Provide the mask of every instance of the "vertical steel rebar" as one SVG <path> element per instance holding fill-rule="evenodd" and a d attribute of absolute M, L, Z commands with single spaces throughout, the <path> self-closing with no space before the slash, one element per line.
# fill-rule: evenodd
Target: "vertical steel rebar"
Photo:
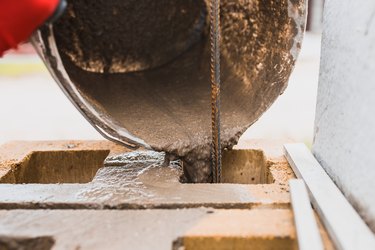
<path fill-rule="evenodd" d="M 211 50 L 211 95 L 212 117 L 212 161 L 213 183 L 221 183 L 221 152 L 220 129 L 220 64 L 220 0 L 211 0 L 210 20 Z"/>

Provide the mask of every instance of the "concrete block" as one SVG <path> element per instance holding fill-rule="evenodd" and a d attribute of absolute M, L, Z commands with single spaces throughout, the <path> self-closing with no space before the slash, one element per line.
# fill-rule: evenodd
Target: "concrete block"
<path fill-rule="evenodd" d="M 229 175 L 234 184 L 186 184 L 180 183 L 181 168 L 175 164 L 163 165 L 165 159 L 162 153 L 137 151 L 120 154 L 123 149 L 107 142 L 72 142 L 16 142 L 7 144 L 0 148 L 2 179 L 22 165 L 27 175 L 29 166 L 26 159 L 34 153 L 49 155 L 67 173 L 64 162 L 76 154 L 86 154 L 101 167 L 89 183 L 50 184 L 18 184 L 14 181 L 7 184 L 0 184 L 0 249 L 24 248 L 39 249 L 184 249 L 293 249 L 297 243 L 290 202 L 288 182 L 294 175 L 282 154 L 282 143 L 274 143 L 255 141 L 231 152 L 228 156 L 240 158 L 225 164 L 230 169 L 234 168 L 245 174 L 246 180 L 242 176 Z M 262 184 L 254 184 L 261 181 L 260 177 L 252 184 L 251 176 L 259 177 L 262 171 L 269 173 L 273 180 Z M 39 157 L 34 165 L 47 166 L 53 163 L 49 157 Z M 324 228 L 319 226 L 327 249 L 333 249 Z M 78 162 L 74 167 L 85 169 L 89 165 L 84 162 Z M 235 184 L 237 176 L 241 180 L 251 184 Z M 103 153 L 110 154 L 103 164 Z M 42 164 L 47 159 L 49 164 Z M 246 166 L 243 170 L 240 165 Z"/>
<path fill-rule="evenodd" d="M 249 250 L 268 249 L 292 249 L 296 247 L 296 235 L 293 223 L 293 217 L 290 210 L 279 210 L 254 210 L 250 211 L 238 210 L 224 210 L 216 211 L 211 215 L 201 220 L 188 231 L 182 239 L 182 243 L 186 250 L 206 250 L 245 249 Z"/>
<path fill-rule="evenodd" d="M 0 243 L 6 239 L 10 239 L 22 246 L 21 238 L 29 238 L 34 239 L 45 238 L 54 240 L 53 250 L 66 249 L 106 249 L 115 250 L 119 249 L 156 250 L 175 249 L 198 250 L 203 249 L 207 250 L 220 249 L 293 249 L 296 244 L 296 237 L 291 209 L 236 210 L 238 209 L 220 210 L 205 208 L 196 208 L 194 209 L 108 210 L 22 210 L 0 211 Z M 329 240 L 325 237 L 327 249 L 332 249 Z"/>
<path fill-rule="evenodd" d="M 313 151 L 318 160 L 330 176 L 375 233 L 375 169 L 374 165 L 375 157 L 373 150 L 375 146 L 375 135 L 374 131 L 375 123 L 374 111 L 375 101 L 375 42 L 375 2 L 371 0 L 358 1 L 342 0 L 331 0 L 325 2 L 324 19 L 324 29 L 322 39 L 321 65 L 315 128 L 315 139 Z"/>
<path fill-rule="evenodd" d="M 198 207 L 202 206 L 219 208 L 290 207 L 290 200 L 288 189 L 288 180 L 295 177 L 286 160 L 278 155 L 257 149 L 239 149 L 228 153 L 228 157 L 234 157 L 238 160 L 225 162 L 224 167 L 230 169 L 236 168 L 241 170 L 237 176 L 224 171 L 224 176 L 230 178 L 229 184 L 183 184 L 179 181 L 182 174 L 181 167 L 172 165 L 164 166 L 164 158 L 157 153 L 150 151 L 127 153 L 121 162 L 121 157 L 107 158 L 105 167 L 103 161 L 106 155 L 114 156 L 118 154 L 119 148 L 111 143 L 93 142 L 16 142 L 4 145 L 0 150 L 1 160 L 0 165 L 4 172 L 0 180 L 9 184 L 0 185 L 0 208 L 51 208 L 55 209 L 68 208 L 88 208 L 92 209 L 115 208 L 119 209 L 150 208 L 175 208 Z M 85 177 L 92 176 L 93 171 L 101 167 L 91 181 L 83 184 L 77 183 L 50 183 L 57 180 L 56 176 L 63 176 L 68 180 L 78 180 L 74 173 L 82 173 Z M 35 181 L 42 179 L 42 183 L 16 184 L 21 180 L 27 180 L 31 172 Z M 59 175 L 55 174 L 43 175 L 44 168 L 55 165 L 54 173 L 64 173 Z M 45 157 L 36 157 L 34 164 L 30 165 L 30 155 L 45 155 Z M 20 166 L 24 174 L 23 179 L 18 178 L 8 178 L 8 176 L 20 177 Z M 133 160 L 141 155 L 142 163 Z M 75 166 L 71 165 L 71 159 L 77 160 Z M 278 143 L 272 147 L 282 147 Z M 72 167 L 80 170 L 72 171 Z M 36 166 L 43 167 L 40 171 Z M 51 180 L 44 180 L 50 176 Z M 248 179 L 244 179 L 242 173 Z M 37 178 L 38 174 L 42 176 Z"/>

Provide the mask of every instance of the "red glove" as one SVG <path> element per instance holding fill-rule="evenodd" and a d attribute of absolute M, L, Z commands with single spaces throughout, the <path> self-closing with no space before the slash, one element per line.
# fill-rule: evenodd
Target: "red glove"
<path fill-rule="evenodd" d="M 61 8 L 66 6 L 65 0 L 62 7 L 61 5 L 63 3 L 59 0 L 0 0 L 0 58 L 5 51 L 12 48 L 16 48 L 18 44 L 28 39 L 34 31 L 49 19 L 57 12 L 61 12 Z"/>

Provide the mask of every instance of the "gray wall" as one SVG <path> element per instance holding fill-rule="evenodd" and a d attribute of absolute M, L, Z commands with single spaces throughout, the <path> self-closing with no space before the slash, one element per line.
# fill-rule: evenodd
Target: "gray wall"
<path fill-rule="evenodd" d="M 313 148 L 314 154 L 349 200 L 375 232 L 375 0 L 326 0 L 324 8 L 324 18 L 321 67 L 315 128 L 315 140 Z"/>

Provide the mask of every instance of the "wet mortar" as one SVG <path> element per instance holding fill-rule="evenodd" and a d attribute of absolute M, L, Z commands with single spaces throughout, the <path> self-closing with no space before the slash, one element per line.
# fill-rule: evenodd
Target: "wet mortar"
<path fill-rule="evenodd" d="M 181 183 L 187 182 L 188 179 L 185 172 L 182 168 L 182 162 L 179 160 L 172 160 L 166 156 L 165 152 L 147 151 L 141 150 L 108 157 L 105 161 L 103 168 L 99 169 L 93 180 L 76 194 L 77 200 L 91 201 L 97 203 L 107 203 L 109 206 L 123 202 L 126 196 L 126 203 L 136 203 L 140 200 L 146 200 L 150 203 L 156 202 L 163 194 L 170 194 L 170 189 L 179 190 L 185 190 L 185 192 L 178 192 L 174 195 L 167 195 L 178 201 L 186 200 L 185 196 L 188 197 L 193 194 L 188 192 Z M 237 184 L 236 180 L 241 177 L 237 176 L 231 179 Z M 236 194 L 241 196 L 241 190 L 239 189 Z M 254 178 L 262 179 L 254 174 Z M 264 169 L 267 166 L 259 166 Z M 252 171 L 244 169 L 242 171 Z"/>
<path fill-rule="evenodd" d="M 208 40 L 207 2 L 202 0 L 157 1 L 145 0 L 121 1 L 117 0 L 88 2 L 84 0 L 69 1 L 69 9 L 54 27 L 57 45 L 65 68 L 72 82 L 76 85 L 83 97 L 98 110 L 150 145 L 154 150 L 167 152 L 167 159 L 174 160 L 178 158 L 183 159 L 184 182 L 211 182 L 210 149 L 210 76 L 209 68 L 210 48 Z M 225 150 L 231 149 L 237 142 L 241 134 L 260 117 L 260 116 L 284 90 L 296 59 L 303 33 L 305 9 L 304 1 L 272 0 L 261 1 L 225 0 L 222 4 L 221 20 L 222 28 L 222 146 Z"/>
<path fill-rule="evenodd" d="M 168 175 L 163 175 L 163 179 L 167 178 L 168 182 L 168 176 L 174 177 L 182 175 L 182 172 L 178 165 L 173 165 L 171 164 L 165 165 L 165 153 L 161 153 L 153 151 L 134 151 L 136 152 L 127 153 L 107 158 L 105 162 L 105 167 L 99 169 L 90 186 L 86 189 L 82 191 L 77 195 L 79 199 L 90 199 L 101 202 L 103 201 L 110 200 L 115 203 L 117 202 L 116 197 L 121 197 L 125 196 L 129 197 L 128 203 L 132 201 L 132 196 L 134 200 L 138 200 L 144 198 L 150 199 L 155 196 L 139 179 L 143 173 L 157 169 L 156 173 L 160 176 L 160 173 L 165 173 Z"/>

